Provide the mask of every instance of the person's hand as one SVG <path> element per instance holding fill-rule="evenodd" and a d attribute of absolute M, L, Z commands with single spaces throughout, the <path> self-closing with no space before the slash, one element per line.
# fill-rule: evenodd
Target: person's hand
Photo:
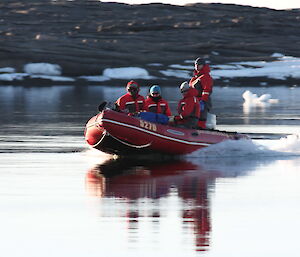
<path fill-rule="evenodd" d="M 174 121 L 177 122 L 183 119 L 178 115 L 177 115 L 175 116 L 174 117 Z"/>
<path fill-rule="evenodd" d="M 135 113 L 128 113 L 128 116 L 136 116 L 137 114 L 137 112 L 133 112 Z"/>
<path fill-rule="evenodd" d="M 205 107 L 205 101 L 201 100 L 200 101 L 200 110 L 201 112 L 204 111 Z"/>

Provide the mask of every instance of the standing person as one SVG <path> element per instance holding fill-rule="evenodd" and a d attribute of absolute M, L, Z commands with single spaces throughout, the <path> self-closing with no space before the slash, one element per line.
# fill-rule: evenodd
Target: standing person
<path fill-rule="evenodd" d="M 127 93 L 120 97 L 115 104 L 117 112 L 118 111 L 129 113 L 129 115 L 133 115 L 138 113 L 140 111 L 144 110 L 145 101 L 144 97 L 139 94 L 140 87 L 138 83 L 132 80 L 128 82 L 126 87 Z"/>
<path fill-rule="evenodd" d="M 198 95 L 197 95 L 200 102 L 201 114 L 198 125 L 203 128 L 206 128 L 207 113 L 211 108 L 212 106 L 211 97 L 213 86 L 213 80 L 209 72 L 210 72 L 210 68 L 205 59 L 199 58 L 197 58 L 194 63 L 195 67 L 193 76 L 189 82 L 189 86 L 196 89 L 198 91 Z"/>
<path fill-rule="evenodd" d="M 196 94 L 197 94 L 197 91 L 190 87 L 189 86 L 188 82 L 183 82 L 180 87 L 180 90 L 183 96 L 183 98 L 179 101 L 178 106 L 178 114 L 180 115 L 175 116 L 174 119 L 175 124 L 179 125 L 183 125 L 184 127 L 194 129 L 198 127 L 198 123 L 200 116 L 200 104 Z"/>
<path fill-rule="evenodd" d="M 155 113 L 159 114 L 163 114 L 167 116 L 171 116 L 171 111 L 168 102 L 164 99 L 162 98 L 161 93 L 161 89 L 158 85 L 154 85 L 150 88 L 149 93 L 145 101 L 145 109 L 146 111 Z"/>

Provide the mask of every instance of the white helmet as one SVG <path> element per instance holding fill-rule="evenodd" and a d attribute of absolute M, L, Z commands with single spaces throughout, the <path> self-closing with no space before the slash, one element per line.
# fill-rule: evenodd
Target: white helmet
<path fill-rule="evenodd" d="M 180 86 L 180 90 L 182 94 L 183 93 L 189 90 L 190 86 L 189 88 L 189 85 L 187 81 L 183 82 Z"/>

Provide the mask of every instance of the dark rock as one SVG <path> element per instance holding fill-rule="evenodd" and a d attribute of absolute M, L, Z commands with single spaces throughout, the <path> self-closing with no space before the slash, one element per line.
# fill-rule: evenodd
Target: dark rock
<path fill-rule="evenodd" d="M 21 73 L 24 64 L 31 62 L 45 62 L 59 64 L 63 70 L 63 75 L 69 76 L 92 75 L 100 75 L 105 68 L 136 66 L 146 68 L 151 74 L 156 72 L 159 68 L 145 65 L 152 63 L 160 63 L 165 66 L 194 59 L 198 56 L 208 56 L 213 64 L 219 64 L 234 61 L 263 60 L 272 60 L 270 55 L 275 52 L 297 57 L 300 55 L 300 9 L 286 10 L 277 10 L 245 6 L 217 4 L 192 4 L 184 6 L 176 6 L 163 4 L 131 5 L 116 3 L 104 3 L 97 0 L 58 1 L 44 0 L 0 0 L 0 67 L 14 67 Z M 215 51 L 220 55 L 212 55 Z"/>

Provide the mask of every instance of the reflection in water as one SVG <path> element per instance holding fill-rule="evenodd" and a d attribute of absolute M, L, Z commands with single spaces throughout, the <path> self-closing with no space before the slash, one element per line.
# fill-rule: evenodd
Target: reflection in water
<path fill-rule="evenodd" d="M 215 184 L 216 178 L 229 175 L 230 176 L 235 176 L 231 173 L 224 173 L 211 169 L 205 169 L 200 165 L 189 161 L 181 160 L 174 160 L 167 163 L 131 160 L 125 159 L 119 159 L 108 161 L 95 167 L 88 172 L 86 181 L 88 193 L 103 199 L 108 198 L 121 199 L 126 201 L 126 208 L 125 214 L 128 224 L 129 233 L 138 229 L 138 224 L 141 218 L 152 218 L 154 227 L 164 216 L 164 208 L 160 207 L 159 199 L 175 196 L 180 200 L 179 214 L 182 228 L 190 230 L 194 234 L 195 246 L 196 251 L 205 251 L 209 249 L 211 225 L 210 214 L 210 194 Z M 152 199 L 154 206 L 146 215 L 143 210 L 139 209 L 138 202 L 142 199 Z"/>

